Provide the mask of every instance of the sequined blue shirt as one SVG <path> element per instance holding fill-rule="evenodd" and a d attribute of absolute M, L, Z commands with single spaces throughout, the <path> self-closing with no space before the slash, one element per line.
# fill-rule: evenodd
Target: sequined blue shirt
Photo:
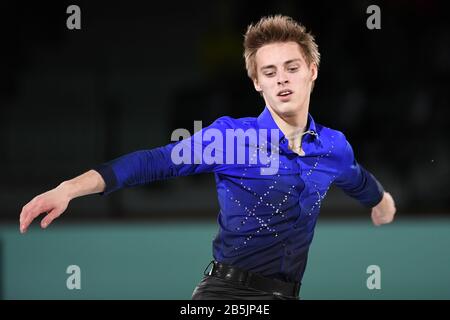
<path fill-rule="evenodd" d="M 217 218 L 219 230 L 213 242 L 213 255 L 215 260 L 270 277 L 292 282 L 301 281 L 306 265 L 309 247 L 313 238 L 314 230 L 322 202 L 332 184 L 342 188 L 344 192 L 369 208 L 374 206 L 382 200 L 383 188 L 373 175 L 363 168 L 355 159 L 352 148 L 343 133 L 315 123 L 311 115 L 308 115 L 307 134 L 302 135 L 302 147 L 304 155 L 296 154 L 288 148 L 288 141 L 276 124 L 267 106 L 257 118 L 252 117 L 236 119 L 229 117 L 222 117 L 190 138 L 153 149 L 136 151 L 95 167 L 105 180 L 106 188 L 102 194 L 108 194 L 121 188 L 142 185 L 153 181 L 194 174 L 210 172 L 215 174 L 216 185 L 220 210 Z M 276 173 L 268 175 L 261 173 L 269 164 L 250 161 L 250 156 L 242 163 L 213 163 L 206 161 L 194 161 L 190 163 L 174 163 L 172 150 L 181 144 L 190 145 L 195 149 L 195 137 L 202 137 L 209 128 L 225 134 L 226 129 L 258 130 L 265 129 L 269 132 L 279 131 L 277 148 L 268 142 L 268 151 L 278 152 L 278 169 Z M 244 145 L 251 155 L 256 146 L 246 141 Z M 203 151 L 208 145 L 208 141 L 202 141 L 199 146 Z M 230 152 L 224 145 L 222 153 Z"/>

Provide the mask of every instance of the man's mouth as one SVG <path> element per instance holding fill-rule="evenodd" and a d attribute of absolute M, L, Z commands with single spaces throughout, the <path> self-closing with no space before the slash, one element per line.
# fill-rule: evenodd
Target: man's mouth
<path fill-rule="evenodd" d="M 278 92 L 277 96 L 280 97 L 280 101 L 285 102 L 287 102 L 291 100 L 291 96 L 294 92 L 288 89 L 285 89 Z"/>
<path fill-rule="evenodd" d="M 277 96 L 284 97 L 290 96 L 290 95 L 294 92 L 288 89 L 283 89 L 285 90 L 281 90 L 277 95 Z"/>

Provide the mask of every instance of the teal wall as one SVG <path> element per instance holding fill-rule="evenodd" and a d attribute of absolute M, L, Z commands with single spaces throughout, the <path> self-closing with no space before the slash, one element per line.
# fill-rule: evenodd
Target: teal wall
<path fill-rule="evenodd" d="M 192 291 L 201 278 L 203 270 L 211 259 L 211 242 L 217 230 L 215 223 L 177 223 L 101 224 L 64 224 L 60 221 L 44 231 L 35 226 L 25 235 L 19 235 L 16 225 L 0 225 L 1 283 L 1 294 L 3 299 L 190 299 Z M 368 220 L 360 221 L 344 220 L 340 222 L 319 221 L 310 254 L 301 294 L 303 299 L 450 299 L 450 219 L 399 220 L 393 224 L 381 227 L 373 227 Z M 81 269 L 81 290 L 68 290 L 66 286 L 67 275 L 66 268 L 70 265 L 78 265 Z M 378 265 L 381 269 L 381 290 L 369 290 L 366 285 L 367 274 L 366 270 L 369 265 Z"/>

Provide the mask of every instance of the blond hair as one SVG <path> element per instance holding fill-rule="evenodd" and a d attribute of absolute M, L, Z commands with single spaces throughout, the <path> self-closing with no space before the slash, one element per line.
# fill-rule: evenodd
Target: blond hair
<path fill-rule="evenodd" d="M 296 42 L 300 47 L 308 66 L 313 62 L 318 68 L 320 63 L 320 54 L 313 35 L 307 31 L 303 25 L 297 22 L 290 17 L 281 15 L 262 17 L 255 25 L 251 24 L 248 27 L 244 37 L 244 57 L 248 76 L 253 80 L 256 79 L 257 74 L 255 57 L 257 50 L 265 45 L 278 42 Z"/>

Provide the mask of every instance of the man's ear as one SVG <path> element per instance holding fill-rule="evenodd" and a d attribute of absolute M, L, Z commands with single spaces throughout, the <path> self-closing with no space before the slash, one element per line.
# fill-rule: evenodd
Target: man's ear
<path fill-rule="evenodd" d="M 256 92 L 257 90 L 260 94 L 262 91 L 262 89 L 259 84 L 257 78 L 254 78 L 253 81 L 253 82 Z"/>
<path fill-rule="evenodd" d="M 312 76 L 311 80 L 314 81 L 317 79 L 318 73 L 318 69 L 316 64 L 315 63 L 311 63 L 310 67 L 310 71 Z"/>

